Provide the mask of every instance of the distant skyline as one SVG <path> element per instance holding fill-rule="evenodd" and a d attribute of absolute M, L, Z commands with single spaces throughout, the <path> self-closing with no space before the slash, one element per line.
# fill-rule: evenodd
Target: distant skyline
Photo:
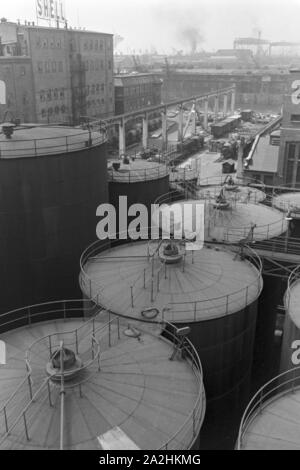
<path fill-rule="evenodd" d="M 289 41 L 300 42 L 300 30 L 299 26 L 300 10 L 300 0 L 142 0 L 66 0 L 66 14 L 69 26 L 76 27 L 80 26 L 92 30 L 116 34 L 123 37 L 124 41 L 120 43 L 117 50 L 126 53 L 139 53 L 146 50 L 156 49 L 159 53 L 171 53 L 177 50 L 190 51 L 194 46 L 199 50 L 214 50 L 222 48 L 232 48 L 234 37 L 258 36 L 260 30 L 263 38 L 275 41 L 285 40 Z M 11 21 L 21 20 L 36 21 L 36 0 L 11 0 L 1 5 L 1 16 Z M 48 23 L 40 21 L 40 25 Z"/>

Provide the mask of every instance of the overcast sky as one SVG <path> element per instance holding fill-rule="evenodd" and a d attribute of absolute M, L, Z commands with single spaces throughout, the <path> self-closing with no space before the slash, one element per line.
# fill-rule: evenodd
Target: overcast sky
<path fill-rule="evenodd" d="M 190 31 L 197 32 L 197 43 L 198 50 L 204 49 L 209 50 L 221 48 L 231 48 L 234 37 L 257 36 L 258 30 L 262 30 L 262 37 L 271 40 L 284 40 L 300 42 L 300 0 L 65 0 L 67 17 L 71 26 L 79 26 L 94 30 L 118 34 L 124 37 L 123 43 L 119 45 L 119 50 L 125 52 L 137 52 L 154 47 L 160 52 L 167 53 L 172 52 L 172 48 L 188 50 L 189 46 Z M 35 20 L 35 0 L 1 0 L 1 15 L 10 20 Z"/>

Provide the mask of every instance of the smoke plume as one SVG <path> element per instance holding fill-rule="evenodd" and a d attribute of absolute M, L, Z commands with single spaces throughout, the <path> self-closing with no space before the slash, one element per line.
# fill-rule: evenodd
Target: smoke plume
<path fill-rule="evenodd" d="M 196 53 L 197 49 L 197 48 L 200 44 L 204 42 L 204 39 L 199 30 L 195 27 L 187 27 L 180 32 L 179 37 L 180 38 L 181 38 L 184 43 L 188 44 L 191 54 L 192 54 Z"/>

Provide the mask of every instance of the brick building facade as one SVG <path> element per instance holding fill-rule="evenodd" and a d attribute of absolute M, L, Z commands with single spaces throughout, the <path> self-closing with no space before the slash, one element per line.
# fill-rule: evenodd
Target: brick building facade
<path fill-rule="evenodd" d="M 31 98 L 37 122 L 42 123 L 58 123 L 75 124 L 79 123 L 81 117 L 100 118 L 114 115 L 113 52 L 113 35 L 66 28 L 41 27 L 30 24 L 23 25 L 2 21 L 0 25 L 1 51 L 1 59 L 10 57 L 11 63 L 18 63 L 24 56 L 31 65 L 33 95 Z M 18 101 L 20 97 L 16 95 L 13 100 Z M 2 68 L 0 60 L 0 75 Z"/>

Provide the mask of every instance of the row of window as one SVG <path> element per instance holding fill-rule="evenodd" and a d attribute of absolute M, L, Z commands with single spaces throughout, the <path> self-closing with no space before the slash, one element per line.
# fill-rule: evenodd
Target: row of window
<path fill-rule="evenodd" d="M 50 117 L 54 115 L 62 114 L 66 114 L 66 113 L 68 110 L 67 106 L 63 105 L 61 106 L 50 107 L 47 109 L 43 109 L 41 110 L 41 114 L 42 118 L 45 118 Z"/>
<path fill-rule="evenodd" d="M 44 37 L 42 38 L 37 36 L 36 41 L 36 47 L 40 49 L 40 48 L 45 49 L 62 49 L 63 42 L 61 38 L 56 38 L 52 37 L 50 38 Z M 91 39 L 89 40 L 85 40 L 83 44 L 83 49 L 86 51 L 96 51 L 103 52 L 105 49 L 105 40 Z M 70 49 L 74 52 L 76 49 L 76 45 L 75 41 L 70 41 Z M 110 50 L 111 48 L 111 40 L 106 41 L 107 49 Z"/>
<path fill-rule="evenodd" d="M 59 89 L 55 89 L 41 90 L 40 93 L 40 101 L 42 102 L 54 100 L 61 100 L 65 98 L 65 89 L 63 88 Z"/>
<path fill-rule="evenodd" d="M 93 107 L 92 108 L 100 106 L 105 104 L 105 101 L 103 97 L 100 101 L 100 99 L 94 100 L 88 100 L 86 103 L 87 108 Z"/>
<path fill-rule="evenodd" d="M 148 94 L 152 94 L 153 93 L 153 89 L 152 84 L 144 84 L 144 85 L 125 87 L 124 90 L 124 96 Z"/>
<path fill-rule="evenodd" d="M 44 61 L 46 62 L 39 61 L 37 64 L 37 69 L 39 73 L 50 73 L 63 72 L 64 70 L 63 62 L 61 61 L 58 62 L 54 61 Z"/>
<path fill-rule="evenodd" d="M 75 94 L 80 95 L 84 93 L 87 97 L 88 95 L 103 94 L 105 91 L 105 84 L 103 83 L 101 84 L 94 84 L 85 86 L 85 88 L 83 89 L 79 87 L 74 88 Z M 109 94 L 112 95 L 113 93 L 113 87 L 112 83 L 110 83 L 108 88 L 109 90 Z"/>
<path fill-rule="evenodd" d="M 102 60 L 87 60 L 84 62 L 85 70 L 88 71 L 94 71 L 103 70 L 104 68 L 104 61 Z M 112 61 L 110 60 L 108 60 L 107 65 L 109 70 L 112 70 Z"/>
<path fill-rule="evenodd" d="M 47 37 L 41 38 L 42 37 L 37 37 L 36 40 L 36 46 L 37 48 L 41 48 L 48 49 L 48 48 L 55 49 L 55 48 L 60 49 L 62 48 L 62 41 L 60 38 L 56 38 L 56 40 L 54 37 L 50 38 L 45 38 Z"/>
<path fill-rule="evenodd" d="M 93 51 L 98 51 L 102 52 L 103 51 L 105 46 L 105 42 L 102 40 L 94 39 L 96 40 L 91 39 L 89 40 L 85 40 L 83 44 L 83 48 L 85 51 L 90 50 L 90 51 L 95 50 Z M 111 46 L 111 42 L 109 39 L 106 44 L 107 44 L 107 49 L 109 50 Z"/>

